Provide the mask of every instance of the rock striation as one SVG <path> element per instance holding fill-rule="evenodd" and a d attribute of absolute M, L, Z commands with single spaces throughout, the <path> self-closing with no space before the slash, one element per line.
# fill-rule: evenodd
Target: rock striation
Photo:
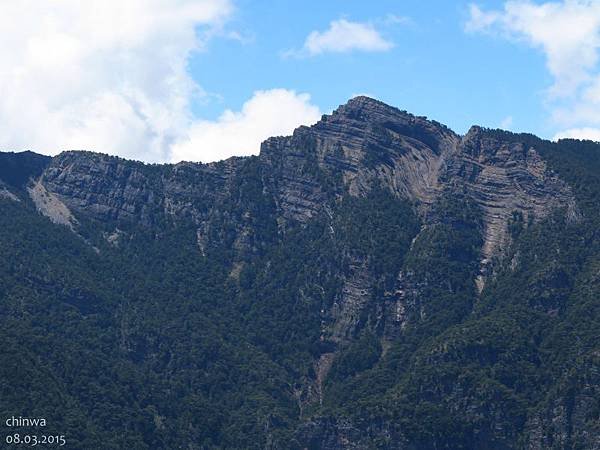
<path fill-rule="evenodd" d="M 473 281 L 480 293 L 492 271 L 491 263 L 494 258 L 501 259 L 511 240 L 509 226 L 517 217 L 523 227 L 540 220 L 561 207 L 574 220 L 577 216 L 577 207 L 569 186 L 550 170 L 536 149 L 508 133 L 503 135 L 475 126 L 462 137 L 440 123 L 416 116 L 367 97 L 359 95 L 310 127 L 300 126 L 291 136 L 269 138 L 262 144 L 259 157 L 235 158 L 208 164 L 185 162 L 172 165 L 147 165 L 110 156 L 87 152 L 65 152 L 52 159 L 29 192 L 41 212 L 56 222 L 71 225 L 79 215 L 112 224 L 106 235 L 113 243 L 120 231 L 135 224 L 152 230 L 162 223 L 191 223 L 196 229 L 197 243 L 204 254 L 215 240 L 224 240 L 223 228 L 235 230 L 229 238 L 238 259 L 257 252 L 264 223 L 256 221 L 256 213 L 243 200 L 248 181 L 244 178 L 250 167 L 261 175 L 251 187 L 264 195 L 264 208 L 272 208 L 270 220 L 276 223 L 281 237 L 289 227 L 306 224 L 314 217 L 332 212 L 343 196 L 364 197 L 376 187 L 410 201 L 421 218 L 423 231 L 439 220 L 432 207 L 444 194 L 457 192 L 475 202 L 481 208 L 484 240 L 480 253 L 480 273 Z M 331 311 L 333 322 L 331 333 L 339 338 L 350 334 L 368 301 L 373 277 L 359 265 L 350 269 L 344 280 L 344 292 Z M 397 317 L 391 321 L 402 328 L 411 308 L 418 303 L 419 291 L 407 275 L 399 273 L 395 299 L 387 307 Z M 412 292 L 410 300 L 404 300 L 407 292 Z M 242 268 L 238 262 L 233 274 Z"/>
<path fill-rule="evenodd" d="M 509 244 L 508 223 L 515 213 L 522 215 L 524 222 L 539 220 L 557 208 L 566 207 L 571 215 L 576 215 L 576 207 L 569 187 L 550 171 L 536 150 L 517 141 L 492 137 L 481 127 L 472 127 L 464 138 L 439 123 L 404 112 L 367 97 L 354 98 L 311 127 L 300 127 L 290 136 L 267 139 L 262 145 L 258 163 L 263 171 L 262 188 L 276 203 L 279 221 L 305 223 L 344 195 L 363 196 L 375 186 L 382 186 L 397 196 L 413 201 L 426 222 L 433 219 L 427 215 L 430 206 L 444 191 L 452 189 L 464 191 L 481 206 L 484 213 L 485 243 L 482 249 L 482 260 L 489 260 Z M 233 158 L 218 163 L 202 164 L 184 162 L 175 165 L 149 166 L 115 157 L 85 152 L 65 152 L 53 159 L 40 178 L 46 190 L 59 198 L 71 209 L 98 219 L 151 226 L 157 213 L 167 217 L 187 218 L 199 225 L 199 235 L 206 226 L 206 212 L 232 194 L 232 181 L 249 160 L 242 158 Z"/>
<path fill-rule="evenodd" d="M 444 177 L 445 181 L 465 190 L 481 207 L 484 213 L 485 233 L 485 241 L 482 251 L 483 257 L 489 259 L 508 245 L 508 223 L 516 212 L 520 215 L 525 223 L 543 218 L 551 211 L 562 207 L 567 208 L 570 215 L 575 214 L 575 202 L 569 187 L 547 168 L 546 164 L 535 149 L 518 142 L 507 142 L 495 137 L 489 136 L 479 127 L 472 127 L 460 143 L 455 154 L 447 159 Z"/>

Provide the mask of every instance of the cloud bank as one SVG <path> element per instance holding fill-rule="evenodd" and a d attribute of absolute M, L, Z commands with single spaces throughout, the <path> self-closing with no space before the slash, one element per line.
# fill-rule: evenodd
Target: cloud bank
<path fill-rule="evenodd" d="M 237 149 L 247 153 L 258 151 L 257 139 L 265 137 L 259 131 L 277 134 L 289 131 L 291 119 L 297 125 L 315 117 L 317 109 L 308 103 L 308 97 L 280 90 L 258 93 L 244 107 L 240 113 L 227 112 L 215 123 L 200 121 L 191 113 L 191 103 L 207 95 L 188 73 L 187 62 L 193 52 L 202 51 L 211 37 L 232 34 L 224 29 L 235 10 L 231 0 L 71 0 L 51 1 L 21 0 L 0 2 L 0 27 L 3 33 L 0 49 L 3 60 L 0 66 L 0 150 L 20 150 L 29 149 L 48 154 L 56 154 L 65 149 L 87 149 L 152 162 L 177 161 L 179 157 L 191 160 L 221 159 Z M 276 126 L 257 125 L 256 129 L 250 131 L 247 120 L 266 121 L 260 113 L 277 117 Z M 228 148 L 219 142 L 218 132 L 224 132 Z M 230 134 L 238 131 L 242 133 L 237 141 Z M 280 108 L 268 101 L 281 101 Z"/>
<path fill-rule="evenodd" d="M 480 32 L 492 34 L 517 42 L 522 42 L 543 52 L 546 58 L 547 67 L 554 80 L 553 85 L 547 90 L 547 100 L 556 126 L 563 128 L 570 127 L 568 131 L 558 133 L 557 136 L 568 136 L 586 138 L 600 136 L 600 128 L 596 131 L 590 132 L 600 126 L 600 68 L 598 67 L 600 43 L 600 2 L 593 0 L 565 0 L 561 2 L 536 3 L 529 1 L 514 1 L 506 1 L 502 10 L 483 11 L 480 7 L 474 4 L 470 6 L 470 16 L 465 28 L 469 32 Z"/>
<path fill-rule="evenodd" d="M 600 129 L 596 128 L 579 128 L 577 129 L 571 129 L 565 130 L 556 134 L 553 138 L 553 140 L 557 140 L 567 138 L 583 139 L 586 140 L 600 141 Z"/>
<path fill-rule="evenodd" d="M 273 136 L 290 134 L 300 124 L 312 124 L 319 120 L 321 113 L 318 107 L 310 103 L 310 96 L 285 89 L 271 89 L 273 90 L 255 92 L 252 98 L 245 103 L 239 112 L 227 110 L 215 121 L 198 121 L 191 126 L 185 138 L 176 143 L 173 147 L 172 157 L 174 161 L 188 160 L 208 162 L 235 156 L 257 154 L 261 142 L 267 138 Z"/>

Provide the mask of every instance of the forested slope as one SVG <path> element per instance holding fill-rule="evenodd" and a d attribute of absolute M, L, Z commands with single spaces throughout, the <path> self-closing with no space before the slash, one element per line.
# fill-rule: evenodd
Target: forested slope
<path fill-rule="evenodd" d="M 51 159 L 31 153 L 0 153 L 0 340 L 0 417 L 46 417 L 49 432 L 65 434 L 68 448 L 130 448 L 517 449 L 600 449 L 600 144 L 571 140 L 553 143 L 530 136 L 474 127 L 462 137 L 442 125 L 359 96 L 313 126 L 297 128 L 293 136 L 267 139 L 258 156 L 207 164 L 148 165 L 90 152 L 65 152 Z"/>

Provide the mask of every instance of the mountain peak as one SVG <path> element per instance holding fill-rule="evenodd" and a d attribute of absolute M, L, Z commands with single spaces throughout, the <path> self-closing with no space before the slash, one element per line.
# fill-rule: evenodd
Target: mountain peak
<path fill-rule="evenodd" d="M 406 111 L 402 111 L 397 108 L 387 104 L 379 100 L 366 96 L 361 95 L 352 98 L 342 105 L 337 108 L 333 113 L 333 115 L 339 115 L 356 116 L 356 114 L 367 113 L 377 113 L 383 115 L 396 115 L 400 114 L 409 117 L 415 117 Z"/>
<path fill-rule="evenodd" d="M 345 105 L 356 107 L 363 107 L 366 105 L 382 105 L 391 108 L 393 108 L 389 105 L 388 105 L 381 101 L 371 97 L 364 95 L 361 95 L 350 98 Z"/>

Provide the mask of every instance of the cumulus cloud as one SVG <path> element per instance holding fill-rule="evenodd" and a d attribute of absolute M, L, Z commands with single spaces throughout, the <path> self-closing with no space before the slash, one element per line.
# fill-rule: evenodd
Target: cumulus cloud
<path fill-rule="evenodd" d="M 21 0 L 0 2 L 0 27 L 3 33 L 0 48 L 2 59 L 0 71 L 0 150 L 29 148 L 53 155 L 64 149 L 88 149 L 151 161 L 170 160 L 171 145 L 183 136 L 194 121 L 189 104 L 204 93 L 191 77 L 186 66 L 190 53 L 202 49 L 208 37 L 219 32 L 233 12 L 231 0 L 71 0 L 51 1 Z"/>
<path fill-rule="evenodd" d="M 467 31 L 478 31 L 497 32 L 509 37 L 523 40 L 533 46 L 543 50 L 547 58 L 548 69 L 555 78 L 555 83 L 552 89 L 555 95 L 569 95 L 582 83 L 589 80 L 589 71 L 595 68 L 598 61 L 598 48 L 600 44 L 600 3 L 596 1 L 567 0 L 562 2 L 551 2 L 538 4 L 527 1 L 507 1 L 502 11 L 483 12 L 477 5 L 470 5 L 470 19 L 466 25 Z"/>
<path fill-rule="evenodd" d="M 325 53 L 345 53 L 353 51 L 376 52 L 381 52 L 390 50 L 393 46 L 392 42 L 385 39 L 375 27 L 369 23 L 354 22 L 344 19 L 340 19 L 331 22 L 328 29 L 324 31 L 312 31 L 307 37 L 301 50 L 288 52 L 287 55 L 306 56 L 313 56 Z"/>
<path fill-rule="evenodd" d="M 310 103 L 310 96 L 282 89 L 256 92 L 238 113 L 227 109 L 217 121 L 200 120 L 191 113 L 192 101 L 208 97 L 187 71 L 187 62 L 192 52 L 202 50 L 210 36 L 219 35 L 241 40 L 240 34 L 223 28 L 234 10 L 231 0 L 107 0 L 39 2 L 34 0 L 13 1 L 0 3 L 0 22 L 5 38 L 0 41 L 0 53 L 3 57 L 0 73 L 0 86 L 4 87 L 0 101 L 0 150 L 31 149 L 48 154 L 55 154 L 66 149 L 87 149 L 152 162 L 177 162 L 183 159 L 208 162 L 234 155 L 258 153 L 260 141 L 272 135 L 287 134 L 299 125 L 314 122 L 320 117 L 319 109 Z"/>
<path fill-rule="evenodd" d="M 553 84 L 548 91 L 547 99 L 552 110 L 552 116 L 558 127 L 573 126 L 569 132 L 582 131 L 588 135 L 591 126 L 600 126 L 600 115 L 596 112 L 600 103 L 600 70 L 598 66 L 600 43 L 600 3 L 596 0 L 568 0 L 539 3 L 525 0 L 513 0 L 505 2 L 502 10 L 484 11 L 474 3 L 470 7 L 470 17 L 465 27 L 468 32 L 481 32 L 494 34 L 518 42 L 522 42 L 542 51 L 546 58 L 547 67 L 554 80 Z"/>
<path fill-rule="evenodd" d="M 298 94 L 294 91 L 283 89 L 273 89 L 265 91 L 257 91 L 243 106 L 240 112 L 227 110 L 215 121 L 200 120 L 190 128 L 186 137 L 173 146 L 172 161 L 189 160 L 207 162 L 226 158 L 235 155 L 247 155 L 258 154 L 261 142 L 271 136 L 288 135 L 301 124 L 312 124 L 322 117 L 318 107 L 310 103 L 310 96 L 304 93 Z"/>

